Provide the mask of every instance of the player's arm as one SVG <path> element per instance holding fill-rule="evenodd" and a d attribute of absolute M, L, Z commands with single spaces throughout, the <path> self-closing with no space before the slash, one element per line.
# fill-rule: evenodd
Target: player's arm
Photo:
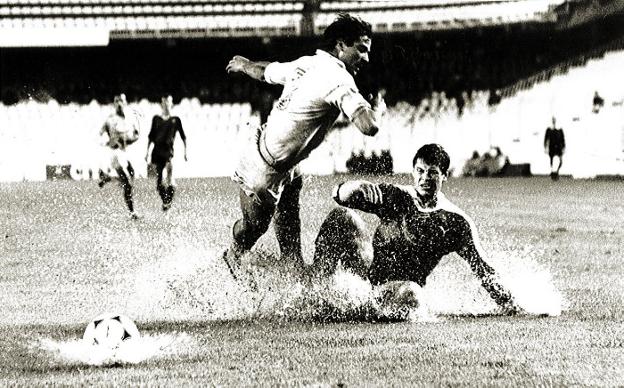
<path fill-rule="evenodd" d="M 335 202 L 339 205 L 371 213 L 383 218 L 394 218 L 401 215 L 405 208 L 401 205 L 407 201 L 412 201 L 410 195 L 404 190 L 397 186 L 383 183 L 378 184 L 363 180 L 352 180 L 341 183 L 334 187 L 332 195 Z"/>
<path fill-rule="evenodd" d="M 183 127 L 180 119 L 178 117 L 177 121 L 178 125 L 177 130 L 179 133 L 183 143 L 184 147 L 184 160 L 186 161 L 188 160 L 187 155 L 187 146 L 186 135 L 183 129 Z"/>
<path fill-rule="evenodd" d="M 265 81 L 265 71 L 270 62 L 262 61 L 252 61 L 240 55 L 236 55 L 231 59 L 226 67 L 226 71 L 229 73 L 243 73 L 252 78 L 259 81 Z"/>
<path fill-rule="evenodd" d="M 353 123 L 359 131 L 368 136 L 374 136 L 379 130 L 379 115 L 372 109 L 364 107 L 360 110 L 352 120 Z"/>
<path fill-rule="evenodd" d="M 346 181 L 334 187 L 333 194 L 333 199 L 339 204 L 348 207 L 359 209 L 368 205 L 379 205 L 383 204 L 383 194 L 380 185 L 363 180 L 353 180 L 349 181 Z"/>
<path fill-rule="evenodd" d="M 149 161 L 149 156 L 154 144 L 153 139 L 153 138 L 155 134 L 157 123 L 156 125 L 157 117 L 158 116 L 154 116 L 152 120 L 152 122 L 148 136 L 147 146 L 145 158 L 146 161 Z"/>
<path fill-rule="evenodd" d="M 153 142 L 152 144 L 151 140 L 148 140 L 146 152 L 145 159 L 147 161 L 149 161 L 149 156 L 152 149 Z"/>
<path fill-rule="evenodd" d="M 135 143 L 139 139 L 141 126 L 140 121 L 141 116 L 137 111 L 133 110 L 132 116 L 134 119 L 132 125 L 133 123 L 133 130 L 128 139 L 126 139 L 128 145 L 131 144 Z"/>
<path fill-rule="evenodd" d="M 358 92 L 354 85 L 343 84 L 336 87 L 326 96 L 325 100 L 329 103 L 338 107 L 351 121 L 359 131 L 368 136 L 374 136 L 379 130 L 379 123 L 383 113 L 381 105 L 377 105 L 378 99 L 373 100 L 372 105 Z"/>
<path fill-rule="evenodd" d="M 110 142 L 109 124 L 107 119 L 101 128 L 99 132 L 99 136 L 100 144 L 104 146 L 108 146 Z"/>
<path fill-rule="evenodd" d="M 510 291 L 505 288 L 498 280 L 495 270 L 488 264 L 484 260 L 476 242 L 470 237 L 462 248 L 457 253 L 468 262 L 472 270 L 480 279 L 483 287 L 488 292 L 492 299 L 508 313 L 512 314 L 520 312 L 521 308 L 517 305 Z"/>

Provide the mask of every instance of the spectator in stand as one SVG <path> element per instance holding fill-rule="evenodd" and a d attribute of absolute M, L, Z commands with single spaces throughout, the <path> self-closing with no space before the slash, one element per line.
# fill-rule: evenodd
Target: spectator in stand
<path fill-rule="evenodd" d="M 599 113 L 600 109 L 604 106 L 604 99 L 599 95 L 598 91 L 595 91 L 593 99 L 593 107 L 592 112 L 596 114 Z"/>
<path fill-rule="evenodd" d="M 504 155 L 499 147 L 492 147 L 488 152 L 484 153 L 478 165 L 476 175 L 480 177 L 499 176 L 504 172 L 504 170 L 509 163 L 509 159 Z"/>
<path fill-rule="evenodd" d="M 565 137 L 562 128 L 557 128 L 556 123 L 556 118 L 552 116 L 552 127 L 547 128 L 544 139 L 545 152 L 549 155 L 551 172 L 551 179 L 558 180 L 559 176 L 559 172 L 562 164 L 562 157 L 565 151 Z M 554 159 L 557 158 L 558 162 L 557 167 L 554 169 Z"/>
<path fill-rule="evenodd" d="M 472 177 L 476 176 L 480 166 L 481 162 L 481 158 L 479 152 L 475 150 L 472 155 L 471 158 L 466 161 L 462 171 L 462 176 L 467 177 Z"/>

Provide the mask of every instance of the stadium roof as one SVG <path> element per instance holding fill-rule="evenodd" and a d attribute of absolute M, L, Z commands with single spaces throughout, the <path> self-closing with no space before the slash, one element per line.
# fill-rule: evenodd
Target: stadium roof
<path fill-rule="evenodd" d="M 270 36 L 292 36 L 320 34 L 339 12 L 355 13 L 371 23 L 376 33 L 457 29 L 523 23 L 559 23 L 578 24 L 609 12 L 622 12 L 624 0 L 605 0 L 596 8 L 593 2 L 556 0 L 414 0 L 335 1 L 311 0 L 290 1 L 278 0 L 227 0 L 223 1 L 207 0 L 0 0 L 0 47 L 45 46 L 107 45 L 110 39 L 137 39 Z"/>

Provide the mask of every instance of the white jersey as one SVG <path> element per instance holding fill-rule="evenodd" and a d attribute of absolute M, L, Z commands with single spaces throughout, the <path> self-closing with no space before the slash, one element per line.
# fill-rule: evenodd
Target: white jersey
<path fill-rule="evenodd" d="M 340 114 L 344 113 L 351 121 L 362 108 L 370 108 L 370 105 L 358 91 L 352 76 L 347 70 L 343 62 L 326 52 L 318 49 L 314 55 L 302 57 L 292 62 L 284 63 L 273 62 L 266 67 L 264 76 L 267 83 L 285 85 L 282 94 L 269 116 L 264 130 L 263 140 L 267 150 L 275 163 L 280 163 L 289 168 L 306 158 L 322 141 Z"/>
<path fill-rule="evenodd" d="M 125 118 L 115 113 L 110 115 L 106 120 L 100 132 L 100 135 L 107 133 L 109 140 L 106 145 L 111 148 L 125 150 L 128 145 L 133 142 L 129 140 L 138 137 L 139 127 L 138 115 L 129 110 L 125 111 Z"/>

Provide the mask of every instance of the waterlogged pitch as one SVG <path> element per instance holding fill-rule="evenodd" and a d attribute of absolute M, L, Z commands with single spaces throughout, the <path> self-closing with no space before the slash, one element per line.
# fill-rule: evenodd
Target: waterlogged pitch
<path fill-rule="evenodd" d="M 195 180 L 181 179 L 173 209 L 162 214 L 153 181 L 137 180 L 136 205 L 142 219 L 133 222 L 126 215 L 120 188 L 112 184 L 99 189 L 94 182 L 69 182 L 13 183 L 0 185 L 0 248 L 1 326 L 0 386 L 65 385 L 351 385 L 403 386 L 416 385 L 588 385 L 611 386 L 624 382 L 624 209 L 622 181 L 523 179 L 451 179 L 445 191 L 448 197 L 473 217 L 490 260 L 528 314 L 503 317 L 459 256 L 447 256 L 429 278 L 424 291 L 426 306 L 399 322 L 370 305 L 370 284 L 346 272 L 330 280 L 307 288 L 289 278 L 277 260 L 274 234 L 266 233 L 248 259 L 254 266 L 260 289 L 254 293 L 232 281 L 218 255 L 227 247 L 231 224 L 238 216 L 236 186 L 226 178 Z M 104 311 L 118 311 L 134 319 L 141 333 L 141 340 L 112 352 L 95 350 L 79 340 L 89 320 Z M 334 205 L 330 198 L 332 184 L 349 177 L 308 177 L 302 193 L 302 235 L 305 259 L 311 261 L 314 238 L 324 216 Z M 400 176 L 380 179 L 409 184 L 408 176 Z M 364 215 L 373 233 L 375 217 Z"/>

